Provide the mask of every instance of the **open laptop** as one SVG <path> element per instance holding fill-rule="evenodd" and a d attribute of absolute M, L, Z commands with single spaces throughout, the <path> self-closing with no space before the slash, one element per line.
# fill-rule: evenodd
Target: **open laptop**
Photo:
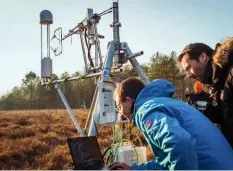
<path fill-rule="evenodd" d="M 90 136 L 88 137 L 80 137 L 68 138 L 67 141 L 69 147 L 73 162 L 74 166 L 74 170 L 104 170 L 105 166 L 105 165 L 100 149 L 96 136 Z"/>

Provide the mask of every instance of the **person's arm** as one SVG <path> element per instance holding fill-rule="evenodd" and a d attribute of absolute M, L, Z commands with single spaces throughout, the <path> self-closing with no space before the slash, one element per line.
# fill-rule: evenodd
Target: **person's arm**
<path fill-rule="evenodd" d="M 233 139 L 232 135 L 233 129 L 233 120 L 232 116 L 233 112 L 233 66 L 231 69 L 230 67 L 229 73 L 227 79 L 225 83 L 224 90 L 223 98 L 224 122 L 223 131 L 224 135 L 228 141 L 232 148 L 233 148 Z"/>
<path fill-rule="evenodd" d="M 177 119 L 168 116 L 162 113 L 154 112 L 150 112 L 142 119 L 141 126 L 145 128 L 144 132 L 148 137 L 149 141 L 157 147 L 154 148 L 161 148 L 162 152 L 154 155 L 158 158 L 157 159 L 143 164 L 135 164 L 131 166 L 130 170 L 136 170 L 153 169 L 155 170 L 164 168 L 172 170 L 178 169 L 179 170 L 189 170 L 193 169 L 198 170 L 198 159 L 195 145 L 195 141 L 188 132 L 181 127 Z M 159 150 L 152 149 L 155 154 Z M 153 123 L 152 126 L 148 125 L 149 121 Z"/>
<path fill-rule="evenodd" d="M 151 160 L 151 161 L 140 164 L 133 164 L 131 167 L 130 165 L 130 170 L 167 170 L 157 162 L 155 161 L 157 160 Z"/>

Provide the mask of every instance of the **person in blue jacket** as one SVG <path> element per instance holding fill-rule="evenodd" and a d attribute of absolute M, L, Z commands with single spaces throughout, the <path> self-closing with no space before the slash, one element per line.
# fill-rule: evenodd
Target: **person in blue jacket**
<path fill-rule="evenodd" d="M 150 161 L 142 164 L 134 164 L 130 166 L 122 162 L 115 162 L 109 166 L 110 170 L 120 169 L 125 170 L 211 170 L 233 170 L 233 151 L 226 139 L 213 123 L 195 108 L 181 101 L 171 98 L 175 90 L 173 85 L 169 81 L 162 79 L 157 79 L 145 86 L 142 81 L 136 78 L 130 78 L 123 81 L 116 89 L 114 93 L 114 98 L 119 109 L 119 113 L 123 115 L 133 122 L 143 133 L 147 141 L 155 156 L 155 160 Z"/>

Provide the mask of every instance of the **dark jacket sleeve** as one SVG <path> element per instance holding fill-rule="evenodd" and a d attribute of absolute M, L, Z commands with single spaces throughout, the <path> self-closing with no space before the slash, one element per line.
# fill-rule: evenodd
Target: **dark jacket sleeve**
<path fill-rule="evenodd" d="M 223 106 L 224 120 L 224 124 L 223 133 L 227 139 L 228 141 L 231 145 L 233 148 L 233 67 L 231 67 L 229 71 L 227 79 L 225 83 L 224 89 L 223 100 Z"/>
<path fill-rule="evenodd" d="M 231 67 L 229 71 L 229 73 L 227 79 L 225 83 L 223 98 L 224 112 L 225 114 L 230 116 L 231 115 L 233 115 L 233 113 L 231 114 L 231 113 L 233 109 L 233 105 L 232 107 L 233 103 L 233 67 Z"/>

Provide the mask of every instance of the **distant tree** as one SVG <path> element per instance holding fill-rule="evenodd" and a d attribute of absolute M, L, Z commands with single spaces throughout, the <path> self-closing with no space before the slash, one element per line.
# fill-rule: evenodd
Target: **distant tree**
<path fill-rule="evenodd" d="M 47 90 L 46 87 L 48 86 L 42 86 L 40 79 L 34 72 L 30 71 L 29 73 L 25 74 L 25 76 L 22 80 L 22 84 L 13 88 L 12 90 L 0 98 L 0 109 L 4 110 L 33 109 L 59 109 L 65 107 L 54 85 L 50 85 Z M 161 78 L 166 79 L 170 81 L 174 84 L 176 91 L 174 97 L 183 100 L 186 89 L 192 89 L 192 81 L 185 79 L 185 76 L 180 71 L 177 65 L 176 60 L 176 53 L 172 52 L 167 55 L 158 52 L 151 56 L 150 61 L 151 62 L 141 65 L 143 70 L 151 81 L 155 79 Z M 84 101 L 87 108 L 90 107 L 96 86 L 96 80 L 91 78 L 89 79 L 83 79 L 75 81 L 61 83 L 60 85 L 63 92 L 68 102 L 72 108 L 82 108 Z M 123 70 L 120 75 L 120 81 L 125 79 L 129 77 L 139 77 L 131 64 L 128 64 L 123 67 Z M 82 71 L 78 71 L 70 74 L 68 72 L 64 72 L 59 77 L 55 74 L 51 75 L 53 80 L 62 79 L 66 79 L 70 77 L 74 77 L 82 75 Z M 112 79 L 116 79 L 113 73 Z"/>
<path fill-rule="evenodd" d="M 35 93 L 36 87 L 39 81 L 39 77 L 37 77 L 37 76 L 34 72 L 30 71 L 30 72 L 26 74 L 24 79 L 22 79 L 22 86 L 24 93 L 24 97 L 28 100 L 30 104 L 30 107 L 32 110 L 33 106 L 33 102 L 35 102 L 36 95 Z"/>
<path fill-rule="evenodd" d="M 72 77 L 80 76 L 82 74 L 78 71 L 74 73 L 73 72 Z"/>
<path fill-rule="evenodd" d="M 65 79 L 71 76 L 69 74 L 68 72 L 64 72 L 64 74 L 63 72 L 60 78 L 61 79 Z"/>

